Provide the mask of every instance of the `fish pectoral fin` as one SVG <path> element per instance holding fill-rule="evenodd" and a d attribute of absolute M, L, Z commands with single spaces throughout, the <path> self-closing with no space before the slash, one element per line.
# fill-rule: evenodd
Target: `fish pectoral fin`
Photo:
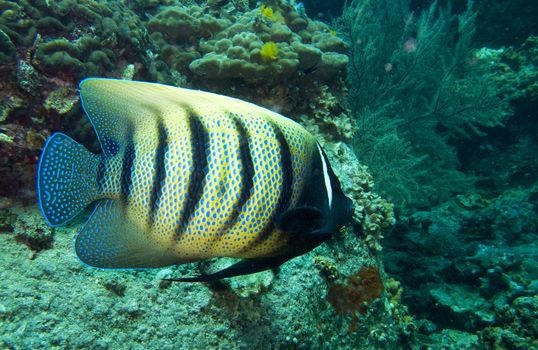
<path fill-rule="evenodd" d="M 276 227 L 285 232 L 295 234 L 295 233 L 302 234 L 314 232 L 325 225 L 323 213 L 318 209 L 314 207 L 297 207 L 299 208 L 290 209 L 283 213 L 276 219 Z"/>
<path fill-rule="evenodd" d="M 76 252 L 81 261 L 93 267 L 106 268 L 148 268 L 168 266 L 179 262 L 171 252 L 160 246 L 149 237 L 145 232 L 135 225 L 126 217 L 124 205 L 119 200 L 106 199 L 101 201 L 76 238 L 75 246 Z"/>
<path fill-rule="evenodd" d="M 251 259 L 243 260 L 224 269 L 211 274 L 205 274 L 189 277 L 165 279 L 164 280 L 175 282 L 208 282 L 236 276 L 251 274 L 267 270 L 279 266 L 291 258 L 293 256 L 274 256 L 276 257 L 271 257 Z"/>

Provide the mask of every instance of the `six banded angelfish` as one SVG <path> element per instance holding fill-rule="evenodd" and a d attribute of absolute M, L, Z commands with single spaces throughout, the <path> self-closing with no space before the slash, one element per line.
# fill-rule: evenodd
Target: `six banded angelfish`
<path fill-rule="evenodd" d="M 80 82 L 80 95 L 83 107 L 95 130 L 103 153 L 95 155 L 63 133 L 55 133 L 47 141 L 39 162 L 37 186 L 41 211 L 50 226 L 63 225 L 91 203 L 97 202 L 94 211 L 76 238 L 75 246 L 78 257 L 88 265 L 101 268 L 151 268 L 197 261 L 213 257 L 233 257 L 244 259 L 214 274 L 174 279 L 178 281 L 206 281 L 261 271 L 277 266 L 294 257 L 306 253 L 328 239 L 351 218 L 352 202 L 345 196 L 324 152 L 313 136 L 295 122 L 269 110 L 240 100 L 215 94 L 151 83 L 109 79 L 91 78 Z"/>

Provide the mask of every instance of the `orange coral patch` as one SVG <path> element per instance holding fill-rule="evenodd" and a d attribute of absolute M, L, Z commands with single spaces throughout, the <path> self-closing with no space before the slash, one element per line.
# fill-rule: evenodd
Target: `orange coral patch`
<path fill-rule="evenodd" d="M 349 277 L 346 284 L 336 284 L 331 287 L 328 292 L 327 298 L 338 314 L 352 314 L 352 322 L 350 326 L 350 332 L 355 329 L 357 318 L 356 312 L 363 314 L 367 312 L 367 307 L 376 299 L 383 295 L 384 287 L 378 268 L 374 266 L 368 266 L 362 268 L 359 272 Z"/>

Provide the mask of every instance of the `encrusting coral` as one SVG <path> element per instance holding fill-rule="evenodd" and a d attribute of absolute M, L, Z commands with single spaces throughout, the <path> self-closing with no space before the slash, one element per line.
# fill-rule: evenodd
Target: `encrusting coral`
<path fill-rule="evenodd" d="M 483 48 L 479 50 L 475 53 L 475 59 L 485 65 L 493 74 L 493 79 L 498 85 L 499 91 L 503 91 L 506 96 L 511 100 L 526 98 L 535 99 L 538 95 L 538 71 L 537 67 L 538 61 L 538 36 L 531 35 L 519 48 L 510 47 L 497 49 Z"/>
<path fill-rule="evenodd" d="M 172 11 L 180 18 L 188 18 L 190 11 L 202 11 L 201 8 L 192 7 L 188 9 L 164 9 L 148 22 L 148 26 L 154 37 L 160 37 L 160 33 L 165 33 L 164 37 L 159 41 L 161 45 L 181 45 L 187 43 L 192 36 L 188 33 L 196 33 L 206 40 L 200 42 L 199 46 L 193 48 L 203 56 L 194 60 L 189 65 L 189 69 L 196 74 L 211 79 L 227 79 L 236 78 L 255 83 L 275 83 L 303 73 L 306 69 L 313 69 L 312 74 L 318 79 L 328 81 L 344 75 L 348 59 L 346 54 L 347 48 L 345 42 L 331 33 L 328 26 L 320 22 L 315 22 L 301 17 L 292 6 L 280 3 L 275 8 L 266 6 L 237 14 L 226 19 L 216 20 L 204 15 L 200 21 L 206 18 L 207 26 L 212 29 L 205 33 L 197 32 L 198 21 L 185 20 L 181 37 L 170 36 L 158 23 L 159 19 Z M 270 42 L 275 42 L 276 48 L 271 44 L 272 53 L 278 51 L 278 55 L 271 55 L 271 60 L 264 59 L 262 48 Z"/>
<path fill-rule="evenodd" d="M 340 276 L 340 273 L 337 268 L 334 262 L 323 256 L 314 256 L 314 266 L 319 270 L 321 275 L 328 280 L 331 281 L 337 280 Z"/>
<path fill-rule="evenodd" d="M 350 327 L 350 332 L 354 331 L 356 327 L 357 317 L 356 312 L 363 314 L 367 312 L 369 304 L 383 295 L 384 288 L 380 273 L 378 268 L 374 266 L 365 266 L 359 271 L 347 279 L 347 283 L 343 284 L 336 284 L 330 287 L 327 297 L 328 300 L 335 309 L 337 313 L 351 314 L 352 320 Z"/>

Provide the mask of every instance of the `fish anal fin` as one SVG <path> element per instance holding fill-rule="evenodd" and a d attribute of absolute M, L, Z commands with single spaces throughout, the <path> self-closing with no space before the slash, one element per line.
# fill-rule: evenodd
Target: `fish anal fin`
<path fill-rule="evenodd" d="M 161 246 L 154 241 L 141 229 L 134 224 L 126 217 L 123 205 L 119 200 L 104 199 L 100 202 L 87 222 L 76 238 L 75 246 L 77 254 L 81 261 L 93 267 L 106 268 L 151 268 L 168 266 L 179 262 L 172 252 Z"/>

